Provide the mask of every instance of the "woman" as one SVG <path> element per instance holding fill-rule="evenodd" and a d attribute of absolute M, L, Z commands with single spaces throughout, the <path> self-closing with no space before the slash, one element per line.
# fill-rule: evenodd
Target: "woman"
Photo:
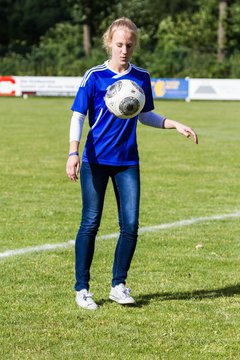
<path fill-rule="evenodd" d="M 135 300 L 130 295 L 130 289 L 125 287 L 127 275 L 136 246 L 138 233 L 139 204 L 140 192 L 139 162 L 136 139 L 136 128 L 138 120 L 144 124 L 159 128 L 174 129 L 187 137 L 193 136 L 195 143 L 198 143 L 197 135 L 192 129 L 178 122 L 168 119 L 153 112 L 154 107 L 149 72 L 130 63 L 131 58 L 137 42 L 137 27 L 132 21 L 126 18 L 121 18 L 114 21 L 109 27 L 103 37 L 104 46 L 110 55 L 110 59 L 101 65 L 94 67 L 85 73 L 72 107 L 73 112 L 70 129 L 70 149 L 66 169 L 68 177 L 73 181 L 77 180 L 80 167 L 80 161 L 78 152 L 84 119 L 87 113 L 90 127 L 83 154 L 80 175 L 82 194 L 82 215 L 81 224 L 76 239 L 75 251 L 76 259 L 76 282 L 75 286 L 77 306 L 93 310 L 98 307 L 89 291 L 90 269 L 94 252 L 95 238 L 100 224 L 106 188 L 109 178 L 111 178 L 115 193 L 118 209 L 120 233 L 115 252 L 112 274 L 112 285 L 109 298 L 120 304 L 134 304 Z M 125 78 L 133 80 L 143 88 L 147 100 L 140 115 L 130 119 L 119 119 L 109 112 L 104 101 L 107 88 L 116 81 Z"/>

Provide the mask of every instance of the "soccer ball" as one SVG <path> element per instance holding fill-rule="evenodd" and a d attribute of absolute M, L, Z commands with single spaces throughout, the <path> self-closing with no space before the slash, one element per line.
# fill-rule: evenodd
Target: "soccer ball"
<path fill-rule="evenodd" d="M 134 117 L 140 113 L 144 106 L 145 102 L 145 95 L 143 89 L 135 82 L 131 80 L 127 79 L 122 79 L 124 80 L 119 80 L 107 88 L 107 92 L 105 96 L 105 102 L 107 107 L 109 111 L 119 118 L 124 119 L 130 118 Z"/>

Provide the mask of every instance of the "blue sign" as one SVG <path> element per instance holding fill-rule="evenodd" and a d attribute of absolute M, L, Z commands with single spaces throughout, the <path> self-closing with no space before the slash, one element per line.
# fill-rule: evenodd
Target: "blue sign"
<path fill-rule="evenodd" d="M 151 81 L 153 97 L 155 99 L 159 98 L 168 99 L 186 99 L 188 98 L 189 88 L 189 84 L 188 79 L 166 78 L 152 78 Z"/>

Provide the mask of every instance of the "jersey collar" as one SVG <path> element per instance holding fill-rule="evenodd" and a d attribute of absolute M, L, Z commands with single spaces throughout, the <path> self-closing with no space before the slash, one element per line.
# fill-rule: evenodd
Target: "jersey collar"
<path fill-rule="evenodd" d="M 119 73 L 115 71 L 109 67 L 108 61 L 106 61 L 105 64 L 108 69 L 113 73 L 116 74 L 112 77 L 116 79 L 117 78 L 119 78 L 127 74 L 131 71 L 132 67 L 131 63 L 129 63 L 129 65 L 127 69 L 123 72 Z"/>

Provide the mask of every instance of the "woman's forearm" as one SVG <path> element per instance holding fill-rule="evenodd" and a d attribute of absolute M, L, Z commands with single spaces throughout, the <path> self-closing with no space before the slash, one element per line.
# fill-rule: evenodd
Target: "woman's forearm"
<path fill-rule="evenodd" d="M 79 144 L 80 144 L 78 141 L 74 140 L 70 142 L 69 149 L 69 153 L 78 152 L 79 148 Z"/>
<path fill-rule="evenodd" d="M 168 118 L 166 118 L 164 122 L 164 128 L 167 129 L 176 129 L 177 122 Z"/>

